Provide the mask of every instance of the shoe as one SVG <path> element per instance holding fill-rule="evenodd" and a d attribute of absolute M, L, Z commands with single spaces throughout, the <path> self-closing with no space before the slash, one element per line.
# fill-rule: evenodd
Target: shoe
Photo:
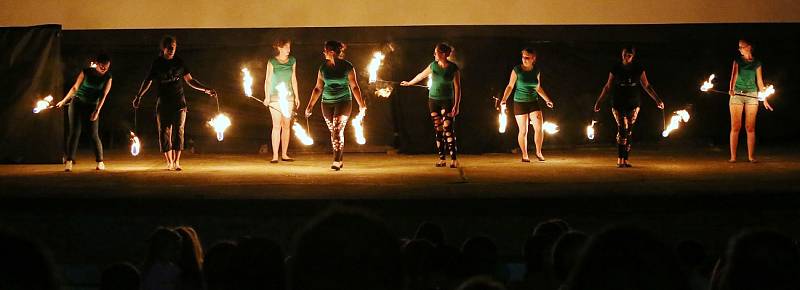
<path fill-rule="evenodd" d="M 280 162 L 276 159 L 272 159 L 274 160 L 270 160 L 270 163 L 276 163 Z"/>
<path fill-rule="evenodd" d="M 97 163 L 96 170 L 97 170 L 101 171 L 106 169 L 105 164 L 104 166 L 104 162 L 101 161 Z"/>
<path fill-rule="evenodd" d="M 537 155 L 536 157 L 538 161 L 543 162 L 545 161 L 545 158 L 543 156 L 539 156 Z"/>
<path fill-rule="evenodd" d="M 624 163 L 624 165 L 623 163 L 624 167 L 629 168 L 634 167 L 629 163 Z"/>
<path fill-rule="evenodd" d="M 64 171 L 67 172 L 71 172 L 72 170 L 73 165 L 73 161 L 71 160 L 67 160 L 65 163 L 65 167 Z"/>
<path fill-rule="evenodd" d="M 182 171 L 182 167 L 179 164 L 175 163 L 174 166 L 174 170 L 177 171 Z"/>
<path fill-rule="evenodd" d="M 331 169 L 337 171 L 341 170 L 342 164 L 341 162 L 333 162 L 332 166 L 331 164 Z"/>
<path fill-rule="evenodd" d="M 446 167 L 446 161 L 444 160 L 438 160 L 436 164 L 434 165 L 437 167 Z"/>
<path fill-rule="evenodd" d="M 530 163 L 530 159 L 526 158 L 522 158 L 521 161 L 522 162 L 526 163 Z"/>
<path fill-rule="evenodd" d="M 616 165 L 619 167 L 617 168 L 625 168 L 626 167 L 625 164 L 620 163 Z"/>
<path fill-rule="evenodd" d="M 450 168 L 458 168 L 459 165 L 458 160 L 452 160 L 450 166 Z"/>
<path fill-rule="evenodd" d="M 280 160 L 283 161 L 289 162 L 293 162 L 295 160 L 292 158 L 284 158 L 282 156 Z"/>
<path fill-rule="evenodd" d="M 757 163 L 760 162 L 756 159 L 749 159 L 749 162 L 752 163 Z"/>
<path fill-rule="evenodd" d="M 726 162 L 731 163 L 735 163 L 738 161 L 735 159 L 730 159 Z"/>

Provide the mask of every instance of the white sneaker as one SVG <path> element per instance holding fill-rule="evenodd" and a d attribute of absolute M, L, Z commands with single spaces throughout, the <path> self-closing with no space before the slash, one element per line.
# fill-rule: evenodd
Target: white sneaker
<path fill-rule="evenodd" d="M 65 163 L 65 167 L 64 171 L 67 172 L 71 172 L 72 170 L 73 165 L 73 161 L 71 160 L 67 160 Z"/>
<path fill-rule="evenodd" d="M 97 163 L 96 170 L 97 170 L 101 171 L 106 169 L 106 168 L 103 161 Z"/>

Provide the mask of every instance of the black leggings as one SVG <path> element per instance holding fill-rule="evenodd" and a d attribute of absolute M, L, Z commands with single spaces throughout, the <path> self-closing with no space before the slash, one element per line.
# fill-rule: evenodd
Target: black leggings
<path fill-rule="evenodd" d="M 187 109 L 169 110 L 165 109 L 157 111 L 157 122 L 159 134 L 159 143 L 161 152 L 167 152 L 171 150 L 182 151 L 184 148 L 184 131 Z"/>
<path fill-rule="evenodd" d="M 81 132 L 84 122 L 88 122 L 91 130 L 91 136 L 94 146 L 94 152 L 97 162 L 103 161 L 103 150 L 101 141 L 99 137 L 98 129 L 99 125 L 99 117 L 97 121 L 90 121 L 91 115 L 96 108 L 96 104 L 91 104 L 83 102 L 76 98 L 71 103 L 68 109 L 69 135 L 67 143 L 67 160 L 74 162 L 80 137 Z"/>
<path fill-rule="evenodd" d="M 617 125 L 617 137 L 616 137 L 618 148 L 618 158 L 622 158 L 624 160 L 628 160 L 629 154 L 631 150 L 631 141 L 632 129 L 638 117 L 640 107 L 636 107 L 632 108 L 613 108 L 612 112 L 615 118 Z"/>
<path fill-rule="evenodd" d="M 322 103 L 322 113 L 331 135 L 331 143 L 334 155 L 334 162 L 340 162 L 343 158 L 343 150 L 345 143 L 344 132 L 350 115 L 352 110 L 352 101 L 348 100 L 343 102 L 333 103 Z"/>
<path fill-rule="evenodd" d="M 456 136 L 453 127 L 454 118 L 449 115 L 453 107 L 453 100 L 437 100 L 429 99 L 428 105 L 431 117 L 433 122 L 435 133 L 436 147 L 440 160 L 446 160 L 446 155 L 450 155 L 451 160 L 457 160 L 457 149 Z"/>

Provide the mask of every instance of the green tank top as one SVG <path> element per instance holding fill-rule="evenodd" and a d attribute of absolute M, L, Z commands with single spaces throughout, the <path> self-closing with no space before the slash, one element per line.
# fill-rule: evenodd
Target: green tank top
<path fill-rule="evenodd" d="M 111 78 L 111 72 L 109 71 L 100 77 L 94 68 L 88 68 L 83 70 L 84 78 L 75 95 L 81 102 L 92 104 L 97 104 L 102 96 L 104 92 L 106 82 Z"/>
<path fill-rule="evenodd" d="M 445 100 L 454 98 L 454 87 L 453 83 L 454 77 L 459 68 L 454 62 L 447 61 L 448 65 L 447 68 L 443 68 L 435 61 L 429 65 L 431 72 L 432 83 L 429 92 L 429 98 L 435 100 Z"/>
<path fill-rule="evenodd" d="M 752 61 L 748 62 L 740 57 L 736 59 L 738 66 L 738 74 L 734 89 L 736 91 L 740 91 L 748 93 L 758 91 L 756 80 L 757 76 L 757 69 L 762 66 L 760 60 L 753 59 Z"/>
<path fill-rule="evenodd" d="M 276 88 L 281 82 L 285 83 L 288 90 L 291 96 L 293 96 L 294 92 L 292 85 L 292 79 L 293 67 L 296 62 L 296 60 L 293 56 L 289 56 L 287 63 L 282 63 L 275 58 L 270 58 L 269 61 L 273 68 L 272 73 L 272 77 L 269 85 L 270 91 L 270 102 L 277 102 L 279 98 L 278 92 Z M 289 98 L 290 101 L 293 101 L 293 98 Z"/>
<path fill-rule="evenodd" d="M 329 65 L 325 62 L 320 66 L 319 70 L 322 74 L 324 85 L 322 95 L 322 103 L 337 103 L 351 100 L 352 96 L 350 91 L 348 75 L 353 71 L 353 65 L 346 60 L 336 59 L 333 66 Z"/>
<path fill-rule="evenodd" d="M 539 96 L 536 90 L 539 85 L 538 79 L 539 71 L 535 65 L 530 71 L 525 71 L 520 65 L 514 66 L 514 71 L 516 75 L 515 91 L 513 100 L 516 102 L 533 102 L 537 101 Z"/>

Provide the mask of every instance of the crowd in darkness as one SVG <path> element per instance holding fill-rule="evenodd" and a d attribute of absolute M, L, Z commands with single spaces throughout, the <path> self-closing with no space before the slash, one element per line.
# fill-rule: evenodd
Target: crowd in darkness
<path fill-rule="evenodd" d="M 441 226 L 430 222 L 423 222 L 411 238 L 398 238 L 380 218 L 358 209 L 339 208 L 327 210 L 312 220 L 297 233 L 289 252 L 272 239 L 252 236 L 217 242 L 204 250 L 199 235 L 192 227 L 158 227 L 147 239 L 147 254 L 137 263 L 123 262 L 104 267 L 99 288 L 103 290 L 414 290 L 723 290 L 779 290 L 800 289 L 800 252 L 792 237 L 770 230 L 744 230 L 731 238 L 724 253 L 719 257 L 708 256 L 702 243 L 686 240 L 672 246 L 648 229 L 631 226 L 610 226 L 592 236 L 573 228 L 564 220 L 556 219 L 540 222 L 528 236 L 522 251 L 525 267 L 524 276 L 517 280 L 500 260 L 493 238 L 482 236 L 471 237 L 457 247 L 449 243 Z M 6 231 L 0 231 L 0 290 L 56 290 L 64 287 L 57 276 L 57 268 L 46 250 L 37 242 Z"/>

